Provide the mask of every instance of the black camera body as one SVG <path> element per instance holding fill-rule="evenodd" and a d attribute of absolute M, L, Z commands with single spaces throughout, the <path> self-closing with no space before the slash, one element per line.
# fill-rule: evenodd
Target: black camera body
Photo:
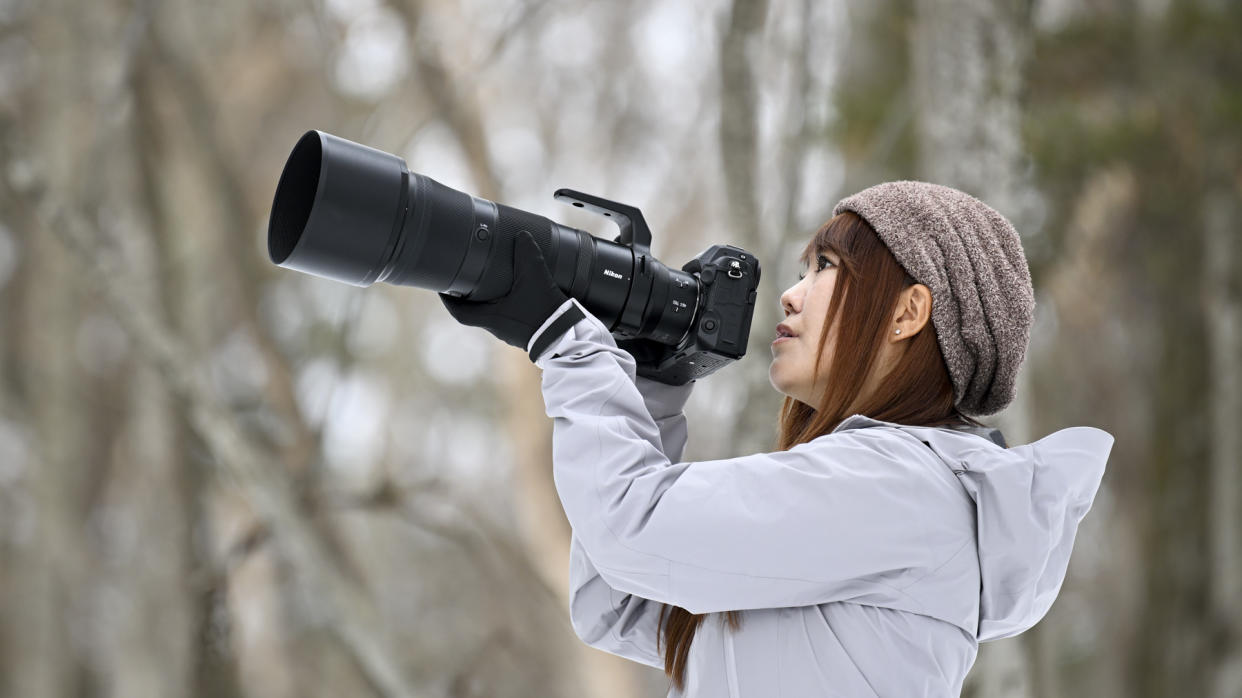
<path fill-rule="evenodd" d="M 633 264 L 626 310 L 610 330 L 619 346 L 634 355 L 637 374 L 671 385 L 681 385 L 708 375 L 745 355 L 760 275 L 759 261 L 743 249 L 730 245 L 713 245 L 680 268 L 693 278 L 668 273 L 667 268 L 650 255 L 651 233 L 641 212 L 635 207 L 569 189 L 559 189 L 554 198 L 607 217 L 618 225 L 621 232 L 613 242 L 633 249 Z M 645 328 L 642 318 L 674 317 L 687 312 L 691 316 L 683 323 L 652 322 Z"/>
<path fill-rule="evenodd" d="M 457 297 L 483 301 L 503 296 L 512 285 L 514 241 L 524 231 L 534 238 L 558 287 L 581 303 L 610 330 L 618 345 L 635 356 L 638 374 L 669 384 L 681 384 L 710 374 L 745 354 L 761 268 L 753 255 L 730 245 L 713 245 L 679 269 L 671 269 L 650 255 L 651 232 L 638 208 L 567 189 L 557 190 L 555 199 L 602 215 L 617 224 L 621 234 L 612 242 L 522 210 L 466 194 L 408 169 L 402 158 L 319 131 L 307 131 L 296 144 L 280 177 L 269 222 L 268 245 L 270 260 L 280 266 L 358 286 L 381 282 L 425 288 Z"/>
<path fill-rule="evenodd" d="M 633 339 L 624 333 L 612 332 L 618 344 L 635 356 L 638 375 L 672 385 L 681 385 L 708 375 L 731 362 L 740 359 L 746 352 L 760 274 L 759 262 L 754 256 L 737 247 L 729 245 L 713 245 L 681 268 L 697 277 L 700 287 L 700 296 L 690 310 L 697 311 L 685 336 L 671 344 Z"/>

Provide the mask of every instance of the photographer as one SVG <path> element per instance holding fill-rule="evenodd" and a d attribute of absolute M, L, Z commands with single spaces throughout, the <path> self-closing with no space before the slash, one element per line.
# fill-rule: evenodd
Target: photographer
<path fill-rule="evenodd" d="M 1094 427 L 1069 427 L 1028 445 L 1007 448 L 1000 434 L 967 416 L 997 413 L 1013 400 L 1016 375 L 1025 355 L 1036 302 L 1018 233 L 1004 217 L 974 197 L 940 185 L 902 180 L 873 186 L 841 201 L 802 254 L 806 273 L 780 297 L 786 318 L 774 331 L 770 383 L 783 394 L 777 451 L 704 462 L 680 462 L 688 432 L 682 410 L 694 383 L 674 387 L 636 376 L 635 356 L 619 347 L 607 327 L 553 282 L 534 239 L 524 233 L 516 239 L 512 290 L 498 299 L 478 303 L 440 295 L 452 316 L 524 349 L 540 369 L 547 414 L 554 419 L 553 466 L 556 486 L 573 531 L 570 577 L 572 623 L 581 639 L 593 646 L 666 671 L 672 681 L 671 696 L 957 696 L 977 654 L 978 642 L 1015 636 L 1039 622 L 1054 601 L 1063 581 L 1078 524 L 1091 506 L 1114 438 Z"/>

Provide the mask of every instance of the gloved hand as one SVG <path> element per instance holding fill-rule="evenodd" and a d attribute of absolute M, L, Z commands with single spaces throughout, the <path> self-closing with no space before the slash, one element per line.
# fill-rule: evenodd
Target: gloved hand
<path fill-rule="evenodd" d="M 533 334 L 569 297 L 556 284 L 533 237 L 528 231 L 520 231 L 514 242 L 513 283 L 507 294 L 496 299 L 484 301 L 471 301 L 440 293 L 440 297 L 447 310 L 461 324 L 485 329 L 506 343 L 525 350 Z M 576 315 L 581 318 L 581 310 Z"/>
<path fill-rule="evenodd" d="M 614 337 L 614 341 L 618 347 L 631 355 L 635 361 L 637 367 L 656 366 L 669 352 L 668 346 L 649 339 L 627 339 Z"/>

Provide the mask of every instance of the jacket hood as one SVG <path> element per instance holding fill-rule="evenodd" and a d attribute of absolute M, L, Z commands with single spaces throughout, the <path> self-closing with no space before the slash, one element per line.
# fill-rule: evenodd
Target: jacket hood
<path fill-rule="evenodd" d="M 1012 637 L 1030 628 L 1047 613 L 1063 583 L 1079 522 L 1089 510 L 1100 485 L 1114 437 L 1102 429 L 1086 426 L 1064 428 L 1030 444 L 1006 448 L 999 430 L 988 428 L 912 427 L 854 415 L 843 421 L 836 430 L 883 425 L 898 428 L 928 445 L 953 472 L 975 505 L 976 539 L 981 580 L 979 622 L 976 638 L 980 642 Z"/>

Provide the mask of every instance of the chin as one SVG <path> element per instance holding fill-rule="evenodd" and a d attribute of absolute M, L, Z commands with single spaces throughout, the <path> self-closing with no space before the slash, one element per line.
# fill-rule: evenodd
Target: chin
<path fill-rule="evenodd" d="M 792 397 L 789 392 L 789 387 L 783 383 L 777 375 L 778 371 L 774 370 L 775 366 L 769 369 L 769 381 L 773 388 L 783 395 Z"/>

